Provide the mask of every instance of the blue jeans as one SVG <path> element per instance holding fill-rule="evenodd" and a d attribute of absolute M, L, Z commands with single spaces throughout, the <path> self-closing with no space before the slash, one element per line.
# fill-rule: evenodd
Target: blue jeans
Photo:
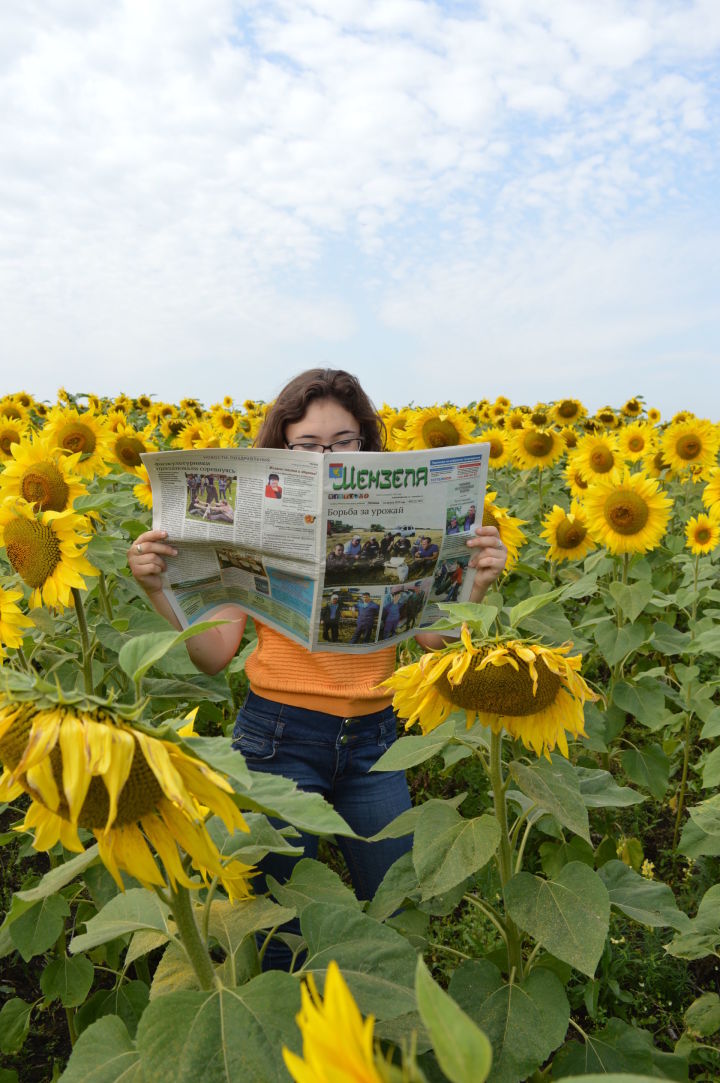
<path fill-rule="evenodd" d="M 391 707 L 368 715 L 348 718 L 276 703 L 250 692 L 237 717 L 233 733 L 233 746 L 242 752 L 250 770 L 278 774 L 291 779 L 304 791 L 321 793 L 359 836 L 370 837 L 412 805 L 403 771 L 370 773 L 370 769 L 397 737 L 396 719 Z M 372 898 L 389 867 L 412 847 L 411 835 L 374 843 L 338 837 L 337 842 L 347 864 L 356 894 L 362 899 Z M 298 859 L 271 853 L 259 864 L 262 874 L 253 882 L 257 892 L 265 891 L 264 878 L 268 873 L 281 883 L 289 878 Z M 268 945 L 264 961 L 265 968 L 289 969 L 290 953 L 278 940 Z M 293 845 L 302 845 L 306 857 L 317 858 L 318 837 L 303 832 Z M 299 925 L 295 920 L 282 930 L 299 933 Z"/>

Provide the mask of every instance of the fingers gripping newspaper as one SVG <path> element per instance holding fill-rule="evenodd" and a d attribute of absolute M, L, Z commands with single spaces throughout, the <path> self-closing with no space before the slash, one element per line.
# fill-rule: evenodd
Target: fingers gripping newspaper
<path fill-rule="evenodd" d="M 164 591 L 183 628 L 200 619 L 211 619 L 216 607 L 231 603 L 312 651 L 367 652 L 409 637 L 441 616 L 437 603 L 468 600 L 474 572 L 467 566 L 473 551 L 466 544 L 469 534 L 481 524 L 490 445 L 474 444 L 430 451 L 335 454 L 247 448 L 165 452 L 143 455 L 153 492 L 153 529 L 164 529 L 179 555 L 168 560 Z"/>

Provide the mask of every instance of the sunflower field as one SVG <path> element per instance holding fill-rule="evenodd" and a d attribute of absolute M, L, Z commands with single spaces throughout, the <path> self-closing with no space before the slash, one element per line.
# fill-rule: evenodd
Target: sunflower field
<path fill-rule="evenodd" d="M 720 582 L 720 427 L 685 411 L 665 420 L 639 397 L 592 414 L 575 398 L 529 407 L 507 401 L 381 409 L 389 451 L 489 442 L 491 475 L 482 523 L 496 526 L 509 555 L 505 574 L 479 605 L 448 603 L 437 629 L 463 629 L 447 648 L 423 653 L 413 640 L 401 645 L 390 687 L 403 731 L 377 766 L 408 771 L 414 804 L 380 835 L 413 837 L 412 850 L 392 866 L 372 901 L 358 902 L 331 841 L 353 832 L 329 804 L 281 777 L 251 772 L 229 738 L 247 687 L 243 664 L 255 643 L 251 629 L 233 662 L 216 677 L 196 672 L 183 642 L 213 622 L 176 633 L 156 614 L 128 571 L 127 548 L 150 526 L 152 497 L 140 455 L 157 450 L 251 445 L 268 409 L 264 403 L 159 403 L 150 397 L 103 399 L 61 391 L 52 407 L 21 391 L 0 398 L 0 959 L 0 1083 L 285 1082 L 304 1083 L 510 1083 L 601 1078 L 608 1081 L 720 1080 Z M 299 830 L 320 835 L 322 862 L 302 859 L 288 882 L 254 892 L 254 867 L 269 852 L 293 855 Z M 262 970 L 265 949 L 281 925 L 297 915 L 302 936 L 285 937 L 295 959 L 291 973 Z"/>

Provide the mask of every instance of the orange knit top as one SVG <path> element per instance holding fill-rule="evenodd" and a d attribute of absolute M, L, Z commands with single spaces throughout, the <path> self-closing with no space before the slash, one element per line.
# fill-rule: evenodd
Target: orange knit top
<path fill-rule="evenodd" d="M 256 620 L 257 646 L 247 660 L 245 670 L 253 692 L 269 700 L 340 716 L 360 716 L 379 711 L 391 703 L 393 696 L 376 687 L 394 672 L 396 652 L 394 646 L 365 654 L 349 654 L 330 652 L 312 652 Z"/>

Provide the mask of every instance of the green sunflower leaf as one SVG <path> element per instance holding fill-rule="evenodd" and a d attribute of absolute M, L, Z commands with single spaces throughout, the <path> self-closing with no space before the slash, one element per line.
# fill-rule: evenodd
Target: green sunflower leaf
<path fill-rule="evenodd" d="M 589 976 L 593 976 L 603 950 L 609 926 L 610 901 L 607 889 L 597 873 L 582 862 L 571 862 L 563 867 L 556 879 L 546 880 L 522 872 L 513 877 L 505 887 L 505 899 L 508 913 L 515 922 L 538 941 L 552 954 Z"/>

